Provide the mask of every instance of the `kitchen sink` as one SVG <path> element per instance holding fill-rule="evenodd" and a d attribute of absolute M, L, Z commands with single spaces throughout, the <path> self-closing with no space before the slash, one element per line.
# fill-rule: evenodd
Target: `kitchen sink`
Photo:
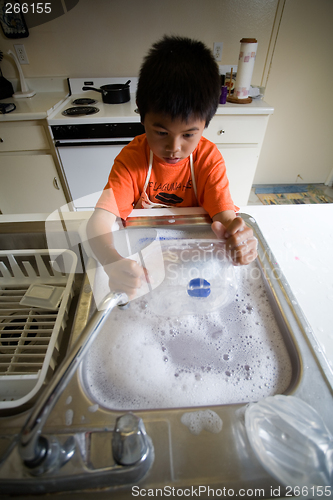
<path fill-rule="evenodd" d="M 277 394 L 291 392 L 300 378 L 301 362 L 293 339 L 274 299 L 273 293 L 258 263 L 237 267 L 233 266 L 225 254 L 223 244 L 210 239 L 210 231 L 176 230 L 159 229 L 153 237 L 143 229 L 132 230 L 131 249 L 133 254 L 141 253 L 147 269 L 151 268 L 153 283 L 159 283 L 158 274 L 163 270 L 163 283 L 130 303 L 125 311 L 119 308 L 109 315 L 96 340 L 80 366 L 80 380 L 88 398 L 101 407 L 116 411 L 128 411 L 247 403 Z M 94 275 L 87 267 L 97 303 L 108 292 L 108 278 L 102 267 L 98 266 Z M 190 289 L 188 284 L 199 279 L 207 288 Z M 150 265 L 149 256 L 154 261 L 160 253 L 162 260 Z"/>
<path fill-rule="evenodd" d="M 61 394 L 43 429 L 43 437 L 55 436 L 60 443 L 75 442 L 75 454 L 63 467 L 35 477 L 22 465 L 17 445 L 19 433 L 29 413 L 0 417 L 0 487 L 3 494 L 30 495 L 71 491 L 70 498 L 107 498 L 112 491 L 118 499 L 131 497 L 140 490 L 171 489 L 200 488 L 202 498 L 209 487 L 217 491 L 243 489 L 250 497 L 257 488 L 262 498 L 273 498 L 274 492 L 286 493 L 281 483 L 267 472 L 253 451 L 246 432 L 244 414 L 248 404 L 280 394 L 296 397 L 316 408 L 331 433 L 333 429 L 332 378 L 316 347 L 309 327 L 255 220 L 242 213 L 247 224 L 252 227 L 258 242 L 258 259 L 248 267 L 235 267 L 235 281 L 231 283 L 232 300 L 217 308 L 206 309 L 204 297 L 195 297 L 198 316 L 176 314 L 162 306 L 155 315 L 158 304 L 151 289 L 126 307 L 114 309 L 105 320 L 98 336 Z M 214 244 L 208 216 L 171 216 L 141 217 L 130 219 L 124 231 L 134 253 L 140 253 L 156 240 L 165 251 L 171 243 L 173 250 L 186 241 L 186 250 Z M 119 464 L 115 459 L 113 451 L 118 418 L 133 413 L 142 420 L 150 443 L 149 468 L 140 470 L 135 466 Z M 75 317 L 69 338 L 69 348 L 73 348 L 83 329 L 94 316 L 96 306 L 108 290 L 103 269 L 89 258 L 86 272 L 77 283 L 79 296 L 75 304 Z M 58 498 L 68 498 L 64 492 Z"/>

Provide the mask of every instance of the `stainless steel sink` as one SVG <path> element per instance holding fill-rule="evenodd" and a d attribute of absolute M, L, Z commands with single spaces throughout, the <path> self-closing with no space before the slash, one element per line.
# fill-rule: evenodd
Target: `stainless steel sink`
<path fill-rule="evenodd" d="M 151 268 L 153 289 L 143 288 L 143 295 L 130 303 L 126 311 L 119 309 L 110 314 L 80 367 L 81 383 L 89 399 L 103 408 L 118 411 L 176 408 L 246 403 L 289 391 L 296 386 L 300 376 L 301 364 L 297 350 L 276 306 L 272 293 L 256 261 L 247 266 L 235 267 L 225 255 L 223 243 L 210 239 L 210 230 L 202 232 L 191 229 L 178 231 L 159 228 L 157 235 L 150 235 L 143 229 L 131 230 L 131 253 L 140 255 L 147 269 Z M 100 265 L 96 270 L 94 261 L 88 275 L 98 304 L 108 290 L 108 277 Z M 197 279 L 199 289 L 191 290 Z"/>
<path fill-rule="evenodd" d="M 62 443 L 73 435 L 77 448 L 74 458 L 58 471 L 34 478 L 22 466 L 15 441 L 28 414 L 0 418 L 0 453 L 2 457 L 0 468 L 0 488 L 3 493 L 14 493 L 21 495 L 73 490 L 70 498 L 106 498 L 110 492 L 116 492 L 117 498 L 132 498 L 132 492 L 158 488 L 167 491 L 182 489 L 200 488 L 202 498 L 208 488 L 232 490 L 237 493 L 241 488 L 249 491 L 248 496 L 256 489 L 261 489 L 260 498 L 273 498 L 273 489 L 281 486 L 262 467 L 255 456 L 248 441 L 244 424 L 244 409 L 249 401 L 268 395 L 249 391 L 244 400 L 226 404 L 209 403 L 205 406 L 164 408 L 116 408 L 111 401 L 99 401 L 89 388 L 84 361 L 61 395 L 43 430 L 45 436 L 56 436 Z M 277 391 L 296 396 L 313 406 L 321 416 L 329 429 L 333 434 L 333 423 L 331 417 L 333 410 L 332 388 L 333 383 L 330 371 L 322 358 L 308 325 L 256 223 L 250 216 L 242 215 L 253 230 L 259 242 L 257 265 L 263 285 L 261 300 L 267 300 L 274 317 L 289 361 L 290 375 Z M 115 465 L 112 453 L 112 437 L 116 419 L 128 409 L 133 410 L 137 416 L 141 417 L 154 446 L 154 460 L 147 474 L 138 483 L 135 476 L 111 483 L 100 472 Z M 133 218 L 127 229 L 138 235 L 147 234 L 148 227 L 155 227 L 165 235 L 166 230 L 176 238 L 208 239 L 212 237 L 209 219 L 204 216 L 172 217 Z M 92 283 L 85 274 L 83 281 L 70 340 L 72 347 L 96 307 L 92 291 Z M 195 419 L 203 421 L 205 416 L 209 424 L 198 430 L 188 423 Z M 238 299 L 242 306 L 239 310 L 240 315 L 250 314 L 251 310 L 246 308 L 245 297 L 239 295 Z M 126 309 L 120 313 L 126 315 Z M 277 361 L 279 356 L 275 350 Z M 224 372 L 224 380 L 228 375 Z"/>

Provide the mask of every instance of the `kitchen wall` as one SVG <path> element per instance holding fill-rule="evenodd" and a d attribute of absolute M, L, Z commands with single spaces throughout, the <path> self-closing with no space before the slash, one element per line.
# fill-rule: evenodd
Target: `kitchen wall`
<path fill-rule="evenodd" d="M 4 53 L 16 43 L 24 43 L 30 64 L 22 68 L 26 77 L 63 75 L 72 77 L 87 76 L 137 76 L 143 58 L 150 46 L 165 33 L 188 36 L 202 40 L 213 49 L 213 42 L 223 42 L 222 64 L 237 64 L 241 37 L 257 37 L 259 45 L 254 77 L 255 82 L 260 81 L 263 70 L 278 0 L 197 0 L 141 0 L 79 0 L 76 6 L 64 15 L 44 24 L 30 29 L 30 36 L 20 41 L 12 41 L 0 34 L 0 47 Z M 17 76 L 14 65 L 7 55 L 1 67 L 5 76 L 11 78 Z M 53 0 L 54 8 L 61 2 Z"/>
<path fill-rule="evenodd" d="M 76 77 L 83 76 L 134 76 L 138 74 L 142 58 L 152 44 L 165 33 L 182 35 L 200 39 L 212 48 L 214 42 L 223 42 L 222 64 L 237 64 L 241 37 L 257 37 L 258 49 L 252 83 L 266 86 L 265 100 L 275 108 L 275 114 L 271 116 L 255 179 L 255 183 L 282 182 L 294 182 L 299 174 L 305 182 L 325 182 L 332 168 L 333 143 L 331 139 L 333 110 L 329 87 L 333 79 L 332 59 L 330 49 L 333 45 L 333 36 L 330 24 L 333 17 L 333 0 L 270 0 L 151 0 L 93 0 L 79 0 L 76 6 L 60 17 L 30 29 L 30 37 L 20 40 L 9 40 L 0 32 L 0 48 L 5 54 L 1 67 L 5 78 L 17 78 L 16 68 L 5 52 L 16 43 L 24 43 L 30 64 L 22 67 L 26 77 L 52 76 Z M 52 5 L 62 10 L 70 0 L 52 0 Z"/>
<path fill-rule="evenodd" d="M 327 182 L 332 185 L 333 177 L 333 101 L 332 97 L 333 65 L 332 51 L 333 47 L 333 32 L 332 28 L 333 0 L 319 0 L 315 3 L 310 0 L 286 0 L 282 14 L 275 48 L 272 58 L 266 87 L 265 100 L 276 109 L 270 118 L 254 181 L 259 184 L 266 183 L 320 183 Z"/>

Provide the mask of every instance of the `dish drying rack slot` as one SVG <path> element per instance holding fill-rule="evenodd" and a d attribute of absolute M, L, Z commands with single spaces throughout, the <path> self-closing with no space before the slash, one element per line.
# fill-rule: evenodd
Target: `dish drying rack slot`
<path fill-rule="evenodd" d="M 73 296 L 74 279 L 77 260 L 75 253 L 69 250 L 22 250 L 18 251 L 0 251 L 0 409 L 15 408 L 27 403 L 35 396 L 44 383 L 49 380 L 55 370 L 63 333 L 67 323 L 70 304 Z M 59 305 L 56 310 L 20 304 L 30 286 L 36 283 L 63 287 L 64 291 Z"/>

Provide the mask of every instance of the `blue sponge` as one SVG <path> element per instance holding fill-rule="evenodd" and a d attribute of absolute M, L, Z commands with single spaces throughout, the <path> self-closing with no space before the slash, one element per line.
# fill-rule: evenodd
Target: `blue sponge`
<path fill-rule="evenodd" d="M 189 296 L 194 297 L 204 297 L 204 298 L 209 296 L 211 292 L 210 285 L 210 283 L 204 279 L 200 278 L 197 278 L 193 279 L 189 282 L 187 292 Z"/>

